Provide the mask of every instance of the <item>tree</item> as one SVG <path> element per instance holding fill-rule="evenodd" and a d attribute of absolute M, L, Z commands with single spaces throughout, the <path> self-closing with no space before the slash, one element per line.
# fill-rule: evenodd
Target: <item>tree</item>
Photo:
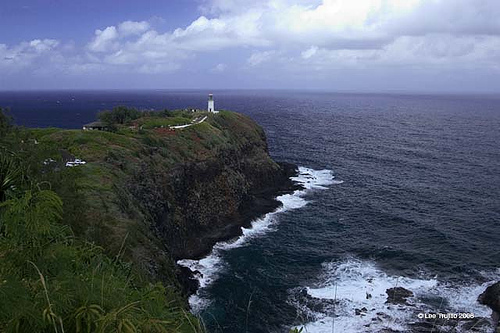
<path fill-rule="evenodd" d="M 142 114 L 141 112 L 135 109 L 122 106 L 117 106 L 111 111 L 103 111 L 99 113 L 98 118 L 104 123 L 109 126 L 112 126 L 118 124 L 123 125 L 131 121 L 139 118 Z"/>
<path fill-rule="evenodd" d="M 0 109 L 0 138 L 5 137 L 7 134 L 12 128 L 12 117 L 6 112 L 8 111 L 1 108 Z"/>

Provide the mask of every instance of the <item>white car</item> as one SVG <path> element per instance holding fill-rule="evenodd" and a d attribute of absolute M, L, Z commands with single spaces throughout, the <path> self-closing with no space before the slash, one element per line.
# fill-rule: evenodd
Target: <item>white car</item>
<path fill-rule="evenodd" d="M 83 161 L 79 159 L 75 159 L 74 161 L 70 161 L 66 162 L 66 167 L 72 167 L 80 165 L 82 165 L 86 164 L 86 161 Z"/>

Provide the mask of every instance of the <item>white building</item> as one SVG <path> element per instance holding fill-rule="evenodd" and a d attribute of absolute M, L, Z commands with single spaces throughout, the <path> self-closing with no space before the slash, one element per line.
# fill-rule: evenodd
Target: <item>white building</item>
<path fill-rule="evenodd" d="M 214 107 L 214 103 L 213 94 L 209 94 L 208 101 L 208 112 L 214 113 L 218 113 L 218 111 L 216 111 Z"/>

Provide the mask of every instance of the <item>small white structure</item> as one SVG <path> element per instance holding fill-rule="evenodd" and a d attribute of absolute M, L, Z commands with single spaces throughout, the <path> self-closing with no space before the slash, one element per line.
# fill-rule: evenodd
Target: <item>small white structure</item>
<path fill-rule="evenodd" d="M 75 161 L 70 161 L 66 162 L 66 167 L 74 167 L 80 165 L 85 165 L 86 163 L 85 161 L 78 159 L 73 160 Z"/>
<path fill-rule="evenodd" d="M 214 107 L 214 103 L 213 94 L 209 94 L 208 101 L 208 112 L 214 113 L 218 113 L 220 111 L 216 111 Z"/>

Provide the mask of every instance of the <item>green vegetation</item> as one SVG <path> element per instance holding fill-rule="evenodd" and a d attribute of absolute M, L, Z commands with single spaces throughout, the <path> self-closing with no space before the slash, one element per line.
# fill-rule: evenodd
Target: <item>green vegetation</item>
<path fill-rule="evenodd" d="M 184 121 L 201 115 L 182 111 L 168 111 L 169 117 L 148 115 L 134 121 L 147 124 L 146 128 L 133 130 L 124 128 L 116 132 L 98 131 L 66 130 L 54 128 L 39 129 L 13 128 L 0 142 L 0 147 L 13 152 L 37 182 L 46 184 L 62 198 L 64 204 L 63 223 L 69 225 L 77 236 L 102 246 L 107 254 L 114 256 L 119 249 L 124 238 L 128 234 L 124 259 L 135 262 L 139 273 L 143 272 L 142 263 L 152 257 L 165 258 L 157 274 L 163 276 L 173 276 L 172 261 L 163 254 L 165 245 L 152 242 L 155 238 L 151 231 L 152 215 L 137 203 L 136 192 L 132 193 L 136 178 L 142 175 L 146 166 L 154 173 L 151 177 L 159 177 L 179 165 L 217 158 L 222 151 L 230 151 L 247 146 L 264 155 L 262 147 L 264 133 L 255 123 L 245 116 L 230 112 L 222 112 L 217 115 L 208 115 L 208 121 L 180 130 L 153 127 L 154 122 Z M 88 162 L 84 167 L 64 168 L 65 160 L 79 158 Z M 0 188 L 0 196 L 4 192 L 5 186 Z M 56 161 L 45 165 L 46 160 Z M 8 175 L 2 171 L 2 177 Z M 263 156 L 267 161 L 269 156 Z"/>
<path fill-rule="evenodd" d="M 12 126 L 12 118 L 8 115 L 5 113 L 4 113 L 2 108 L 0 108 L 0 138 L 4 137 L 10 130 Z"/>
<path fill-rule="evenodd" d="M 132 229 L 125 228 L 125 234 L 116 232 L 115 237 L 121 237 L 119 246 L 102 247 L 98 245 L 99 239 L 89 230 L 96 226 L 89 219 L 96 216 L 92 211 L 92 203 L 84 203 L 86 195 L 94 195 L 96 190 L 112 193 L 113 171 L 96 161 L 105 159 L 112 153 L 117 154 L 124 146 L 137 141 L 112 133 L 97 133 L 93 139 L 79 131 L 45 130 L 30 130 L 6 126 L 0 144 L 0 332 L 202 332 L 199 321 L 186 311 L 183 298 L 179 294 L 174 282 L 161 284 L 145 277 L 126 255 Z M 62 161 L 61 147 L 66 147 L 65 153 L 74 152 L 93 159 L 96 163 L 84 169 L 61 168 Z M 95 151 L 107 145 L 111 148 L 106 153 L 98 155 Z M 49 158 L 53 158 L 54 162 L 43 164 Z M 0 121 L 6 119 L 0 111 Z M 100 210 L 103 201 L 97 205 Z M 93 221 L 105 224 L 103 220 Z"/>
<path fill-rule="evenodd" d="M 189 124 L 192 120 L 190 118 L 182 117 L 170 117 L 166 118 L 154 117 L 145 117 L 141 119 L 141 121 L 137 123 L 142 126 L 143 129 L 149 129 L 165 127 L 179 125 Z"/>
<path fill-rule="evenodd" d="M 98 116 L 100 121 L 109 126 L 118 125 L 116 124 L 122 125 L 126 124 L 132 121 L 141 117 L 142 113 L 136 109 L 119 106 L 114 108 L 110 111 L 102 111 Z"/>
<path fill-rule="evenodd" d="M 128 108 L 124 106 L 118 106 L 109 111 L 103 111 L 98 114 L 99 120 L 108 127 L 114 130 L 124 125 L 130 125 L 134 123 L 138 125 L 143 125 L 148 127 L 146 128 L 151 128 L 174 125 L 180 125 L 189 123 L 195 116 L 199 116 L 202 112 L 191 112 L 183 110 L 167 111 L 169 110 L 155 111 L 139 111 L 133 108 Z M 1 118 L 0 120 L 0 126 L 1 124 Z"/>
<path fill-rule="evenodd" d="M 262 169 L 267 175 L 277 165 L 267 156 L 264 133 L 251 119 L 239 114 L 225 111 L 215 115 L 198 112 L 176 111 L 146 112 L 138 113 L 125 108 L 116 108 L 103 118 L 113 122 L 114 132 L 101 131 L 65 130 L 55 128 L 31 129 L 12 126 L 9 118 L 0 113 L 0 153 L 0 332 L 203 332 L 200 322 L 187 312 L 186 300 L 181 291 L 171 249 L 159 235 L 157 221 L 168 212 L 171 225 L 192 235 L 192 226 L 186 226 L 185 212 L 174 205 L 180 201 L 199 203 L 202 186 L 193 190 L 191 202 L 182 196 L 186 194 L 169 187 L 172 181 L 182 180 L 177 172 L 182 166 L 220 162 L 242 164 L 250 170 Z M 221 189 L 220 200 L 228 207 L 226 198 L 234 198 L 232 190 L 248 186 L 243 175 L 225 168 L 216 185 L 210 188 Z M 164 126 L 187 123 L 203 115 L 208 115 L 207 121 L 179 130 L 170 130 Z M 202 210 L 209 205 L 204 204 L 198 218 L 219 215 L 219 208 Z M 85 165 L 72 168 L 65 167 L 65 162 L 75 158 L 87 161 Z M 172 198 L 172 205 L 164 198 Z"/>

